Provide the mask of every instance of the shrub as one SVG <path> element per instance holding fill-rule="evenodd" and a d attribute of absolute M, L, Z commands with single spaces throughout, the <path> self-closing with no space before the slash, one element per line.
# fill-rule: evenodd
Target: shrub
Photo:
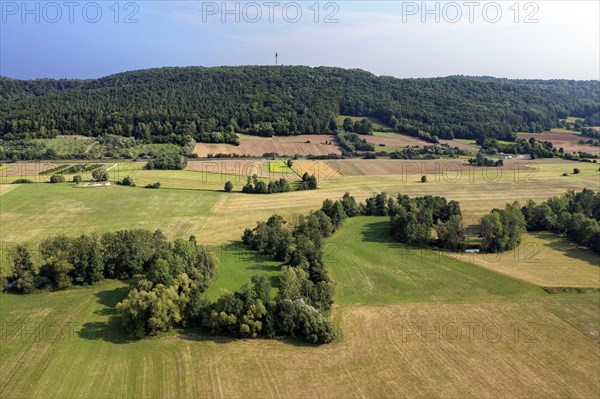
<path fill-rule="evenodd" d="M 16 180 L 11 184 L 28 184 L 33 183 L 33 181 L 29 179 L 21 178 Z"/>
<path fill-rule="evenodd" d="M 64 182 L 66 181 L 64 176 L 60 175 L 52 175 L 50 178 L 50 183 L 57 183 Z"/>
<path fill-rule="evenodd" d="M 77 184 L 78 184 L 83 181 L 83 179 L 81 175 L 75 175 L 73 178 L 73 182 Z"/>
<path fill-rule="evenodd" d="M 427 176 L 423 175 L 421 178 L 421 182 L 424 183 L 428 182 L 427 181 Z"/>
<path fill-rule="evenodd" d="M 118 182 L 118 184 L 125 186 L 135 186 L 135 184 L 133 178 L 130 176 L 125 176 L 122 181 Z"/>
<path fill-rule="evenodd" d="M 156 182 L 156 183 L 149 184 L 145 186 L 145 188 L 156 189 L 160 188 L 161 187 L 161 183 L 160 182 Z"/>
<path fill-rule="evenodd" d="M 568 176 L 568 172 L 567 174 L 566 172 L 561 175 L 563 176 Z"/>
<path fill-rule="evenodd" d="M 578 174 L 580 173 L 580 169 L 578 168 L 574 168 L 573 170 L 573 174 Z"/>
<path fill-rule="evenodd" d="M 100 168 L 93 171 L 92 174 L 93 179 L 97 181 L 108 181 L 109 179 L 109 175 L 108 171 L 102 168 Z"/>
<path fill-rule="evenodd" d="M 233 185 L 231 181 L 227 181 L 224 186 L 224 190 L 227 192 L 231 192 L 233 189 Z"/>

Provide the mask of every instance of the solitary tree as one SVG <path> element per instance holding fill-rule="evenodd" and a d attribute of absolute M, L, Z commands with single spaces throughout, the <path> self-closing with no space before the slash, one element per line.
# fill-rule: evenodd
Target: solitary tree
<path fill-rule="evenodd" d="M 421 182 L 424 183 L 428 182 L 427 181 L 427 176 L 423 175 L 421 178 Z"/>
<path fill-rule="evenodd" d="M 224 190 L 227 192 L 231 192 L 233 189 L 233 185 L 231 181 L 227 181 L 224 186 Z"/>

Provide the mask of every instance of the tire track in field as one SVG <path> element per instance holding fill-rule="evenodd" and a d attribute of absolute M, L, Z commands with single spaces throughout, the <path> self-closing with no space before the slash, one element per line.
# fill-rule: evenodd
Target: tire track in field
<path fill-rule="evenodd" d="M 50 355 L 56 352 L 64 337 L 63 335 L 52 344 L 48 344 L 48 343 L 38 350 L 33 351 L 29 350 L 23 353 L 11 369 L 10 375 L 7 381 L 0 389 L 0 396 L 1 398 L 8 387 L 9 387 L 15 378 L 22 376 L 21 370 L 31 368 L 32 362 L 34 359 L 34 355 L 41 351 L 42 352 L 35 363 L 41 366 L 41 371 L 34 370 L 34 373 L 39 375 L 35 380 L 39 382 L 49 366 L 49 361 Z M 69 317 L 62 324 L 71 324 L 90 304 L 94 296 L 89 296 L 87 300 L 82 301 L 75 311 L 69 313 Z M 24 358 L 31 358 L 29 362 Z"/>

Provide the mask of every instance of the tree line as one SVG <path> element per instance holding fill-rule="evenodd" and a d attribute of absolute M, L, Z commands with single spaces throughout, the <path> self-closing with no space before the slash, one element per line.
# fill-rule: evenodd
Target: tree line
<path fill-rule="evenodd" d="M 600 192 L 595 193 L 588 189 L 584 189 L 580 192 L 569 191 L 561 196 L 554 196 L 539 204 L 532 200 L 528 201 L 522 209 L 525 218 L 527 229 L 531 231 L 551 231 L 569 238 L 577 243 L 587 247 L 600 254 Z"/>
<path fill-rule="evenodd" d="M 32 250 L 21 243 L 10 250 L 8 256 L 12 272 L 7 282 L 9 287 L 18 292 L 29 293 L 39 290 L 60 290 L 76 285 L 92 285 L 106 278 L 125 280 L 143 274 L 157 277 L 152 279 L 156 283 L 169 283 L 177 275 L 185 273 L 204 291 L 215 270 L 215 264 L 210 254 L 191 236 L 189 240 L 177 239 L 171 242 L 158 230 L 154 232 L 143 230 L 123 230 L 101 235 L 84 235 L 72 238 L 63 235 L 49 238 L 41 242 L 37 251 Z M 34 261 L 39 258 L 41 262 Z"/>

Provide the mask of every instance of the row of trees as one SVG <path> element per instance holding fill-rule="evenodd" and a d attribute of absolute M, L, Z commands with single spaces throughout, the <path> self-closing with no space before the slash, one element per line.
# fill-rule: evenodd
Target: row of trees
<path fill-rule="evenodd" d="M 500 167 L 504 164 L 502 159 L 496 160 L 490 159 L 486 157 L 480 152 L 478 152 L 475 158 L 469 158 L 468 161 L 470 165 L 473 165 L 483 167 Z"/>
<path fill-rule="evenodd" d="M 306 216 L 300 216 L 293 229 L 288 229 L 286 221 L 280 216 L 274 215 L 265 222 L 259 222 L 253 230 L 246 229 L 242 238 L 244 243 L 253 249 L 284 263 L 280 285 L 279 294 L 272 300 L 267 297 L 259 298 L 255 295 L 252 301 L 245 302 L 254 306 L 241 307 L 243 312 L 259 310 L 262 317 L 260 328 L 250 329 L 251 334 L 269 336 L 275 332 L 293 336 L 300 336 L 310 342 L 319 343 L 330 342 L 337 335 L 327 316 L 333 302 L 333 285 L 325 268 L 323 257 L 323 240 L 337 230 L 346 218 L 359 215 L 360 207 L 352 196 L 347 193 L 339 201 L 325 200 L 321 209 Z M 253 280 L 254 289 L 247 287 L 240 292 L 225 296 L 215 303 L 211 312 L 212 328 L 219 331 L 235 335 L 248 334 L 248 327 L 234 324 L 232 331 L 232 320 L 245 320 L 249 319 L 238 313 L 234 319 L 229 313 L 221 314 L 228 303 L 250 297 L 248 292 L 257 292 L 256 281 Z"/>
<path fill-rule="evenodd" d="M 392 159 L 437 159 L 442 157 L 453 158 L 468 154 L 468 152 L 457 147 L 453 148 L 444 144 L 443 145 L 408 148 L 394 151 L 388 154 L 385 150 L 376 153 L 379 155 L 388 155 Z"/>
<path fill-rule="evenodd" d="M 591 249 L 596 252 L 600 253 L 600 228 L 599 224 L 600 218 L 600 194 L 588 189 L 578 192 L 570 191 L 563 195 L 553 197 L 537 205 L 532 199 L 522 208 L 528 230 L 535 231 L 551 231 L 568 237 L 574 241 Z"/>
<path fill-rule="evenodd" d="M 258 178 L 259 177 L 255 174 L 252 176 L 248 176 L 247 183 L 243 186 L 242 191 L 243 193 L 254 194 L 270 194 L 274 193 L 287 192 L 291 191 L 291 187 L 287 179 L 281 178 L 277 180 L 266 183 Z M 225 191 L 230 191 L 234 188 L 230 181 L 225 184 Z M 232 185 L 228 185 L 227 183 L 229 183 Z"/>
<path fill-rule="evenodd" d="M 10 286 L 18 292 L 29 293 L 37 289 L 64 289 L 74 285 L 91 285 L 106 278 L 127 279 L 144 273 L 157 278 L 150 278 L 155 283 L 170 283 L 175 276 L 185 273 L 202 289 L 206 288 L 215 268 L 214 260 L 205 249 L 197 244 L 193 236 L 188 241 L 180 239 L 169 242 L 159 230 L 153 233 L 145 230 L 123 230 L 98 236 L 94 235 L 82 235 L 76 238 L 71 238 L 63 235 L 46 239 L 40 245 L 38 254 L 24 245 L 18 245 L 9 252 L 12 274 L 9 280 Z M 40 262 L 33 261 L 39 258 Z"/>
<path fill-rule="evenodd" d="M 411 198 L 405 195 L 399 194 L 396 198 L 388 197 L 386 193 L 380 193 L 366 200 L 365 215 L 390 216 L 390 232 L 398 241 L 418 245 L 425 245 L 434 244 L 447 249 L 458 250 L 462 248 L 465 240 L 462 216 L 459 203 L 455 201 L 447 201 L 444 197 L 430 196 Z M 433 229 L 437 234 L 437 240 L 432 239 Z"/>
<path fill-rule="evenodd" d="M 371 143 L 367 142 L 366 138 L 361 138 L 358 134 L 350 132 L 337 132 L 336 137 L 338 143 L 341 147 L 344 156 L 351 156 L 355 153 L 359 151 L 363 152 L 366 151 L 375 151 L 375 146 Z"/>
<path fill-rule="evenodd" d="M 371 122 L 366 118 L 359 120 L 353 121 L 351 117 L 346 117 L 343 121 L 343 128 L 345 132 L 351 133 L 353 132 L 359 134 L 373 134 L 373 126 Z"/>

